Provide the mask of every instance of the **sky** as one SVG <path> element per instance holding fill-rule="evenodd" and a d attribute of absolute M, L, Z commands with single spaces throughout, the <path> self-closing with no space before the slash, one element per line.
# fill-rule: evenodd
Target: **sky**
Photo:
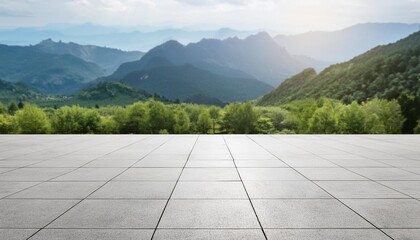
<path fill-rule="evenodd" d="M 109 26 L 150 26 L 158 28 L 213 29 L 227 27 L 243 30 L 264 30 L 277 33 L 295 33 L 318 30 L 335 30 L 359 23 L 372 22 L 389 22 L 420 23 L 420 0 L 0 0 L 0 28 L 9 28 L 69 23 L 73 24 L 90 23 Z"/>

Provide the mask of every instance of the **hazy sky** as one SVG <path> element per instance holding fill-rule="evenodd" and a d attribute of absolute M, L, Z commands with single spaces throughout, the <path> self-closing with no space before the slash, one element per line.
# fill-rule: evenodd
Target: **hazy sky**
<path fill-rule="evenodd" d="M 68 23 L 93 23 L 103 25 L 119 25 L 130 26 L 137 25 L 162 27 L 197 28 L 210 28 L 229 27 L 247 30 L 265 29 L 272 32 L 293 33 L 311 30 L 334 30 L 358 23 L 369 22 L 397 22 L 416 23 L 420 22 L 420 0 L 0 0 L 0 27 L 12 27 Z"/>

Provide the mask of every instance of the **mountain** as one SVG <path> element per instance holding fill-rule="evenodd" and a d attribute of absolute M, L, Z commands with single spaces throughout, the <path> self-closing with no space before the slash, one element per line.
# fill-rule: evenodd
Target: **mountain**
<path fill-rule="evenodd" d="M 260 81 L 250 78 L 240 78 L 221 76 L 205 70 L 200 69 L 192 65 L 182 65 L 162 66 L 144 70 L 131 72 L 120 80 L 139 89 L 152 93 L 156 93 L 172 100 L 178 99 L 183 101 L 192 98 L 197 95 L 202 95 L 211 98 L 216 98 L 223 102 L 242 101 L 256 98 L 270 91 L 272 87 Z"/>
<path fill-rule="evenodd" d="M 91 62 L 96 64 L 106 71 L 104 72 L 108 75 L 112 73 L 123 63 L 138 60 L 145 54 L 139 51 L 124 51 L 117 49 L 102 47 L 91 45 L 81 45 L 73 42 L 65 43 L 61 41 L 55 43 L 52 39 L 48 39 L 40 42 L 35 47 L 45 52 L 53 54 L 69 54 L 82 59 L 87 62 Z"/>
<path fill-rule="evenodd" d="M 22 101 L 22 102 L 27 101 L 32 101 L 36 99 L 39 99 L 44 97 L 43 95 L 34 91 L 19 83 L 13 83 L 2 80 L 0 80 L 0 102 L 6 103 L 13 101 L 17 102 Z"/>
<path fill-rule="evenodd" d="M 74 42 L 99 46 L 105 46 L 113 48 L 128 50 L 136 50 L 147 51 L 156 46 L 170 40 L 176 40 L 186 44 L 192 42 L 196 42 L 203 38 L 211 38 L 224 39 L 230 37 L 236 37 L 243 38 L 256 32 L 254 31 L 243 31 L 226 28 L 215 30 L 193 30 L 166 28 L 160 29 L 140 26 L 134 27 L 112 26 L 103 26 L 88 23 L 77 25 L 66 24 L 50 25 L 39 27 L 33 27 L 10 29 L 0 29 L 0 43 L 10 45 L 27 45 L 37 43 L 47 38 L 58 39 L 67 42 Z"/>
<path fill-rule="evenodd" d="M 237 38 L 230 38 L 225 40 L 209 39 L 204 39 L 197 43 L 192 43 L 185 46 L 176 41 L 169 41 L 150 50 L 141 60 L 122 64 L 112 76 L 112 78 L 121 78 L 134 71 L 142 71 L 160 65 L 166 66 L 169 64 L 178 65 L 190 64 L 198 68 L 212 72 L 216 74 L 230 77 L 243 78 L 254 78 L 271 85 L 276 86 L 284 79 L 297 73 L 307 67 L 315 67 L 317 61 L 307 58 L 291 56 L 285 49 L 281 47 L 266 33 L 262 32 L 242 40 Z"/>
<path fill-rule="evenodd" d="M 279 35 L 274 38 L 281 46 L 286 48 L 291 54 L 304 55 L 316 59 L 322 60 L 333 63 L 347 61 L 356 56 L 363 53 L 376 46 L 391 43 L 406 37 L 411 34 L 420 30 L 420 24 L 386 23 L 367 23 L 352 26 L 338 31 L 326 32 L 319 31 L 287 36 L 288 35 Z"/>
<path fill-rule="evenodd" d="M 317 76 L 314 70 L 308 69 L 301 73 L 285 81 L 276 89 L 259 100 L 259 105 L 273 105 L 288 102 L 297 99 L 327 97 L 338 99 L 348 102 L 355 100 L 362 101 L 375 97 L 389 99 L 397 98 L 402 93 L 406 93 L 413 96 L 420 96 L 420 31 L 395 43 L 377 47 L 347 62 L 330 66 L 319 74 Z"/>
<path fill-rule="evenodd" d="M 99 77 L 104 75 L 104 71 L 94 63 L 90 63 L 71 55 L 59 55 L 46 53 L 33 46 L 24 47 L 14 46 L 0 45 L 0 78 L 12 82 L 21 82 L 29 87 L 44 93 L 57 94 L 69 94 L 75 92 L 87 83 Z"/>

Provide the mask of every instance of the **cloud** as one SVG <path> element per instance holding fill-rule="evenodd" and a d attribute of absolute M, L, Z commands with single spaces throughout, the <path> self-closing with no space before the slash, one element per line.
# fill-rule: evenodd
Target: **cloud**
<path fill-rule="evenodd" d="M 215 5 L 222 4 L 237 5 L 241 5 L 241 6 L 249 4 L 249 3 L 253 1 L 247 0 L 175 0 L 178 2 L 190 5 L 197 6 Z"/>

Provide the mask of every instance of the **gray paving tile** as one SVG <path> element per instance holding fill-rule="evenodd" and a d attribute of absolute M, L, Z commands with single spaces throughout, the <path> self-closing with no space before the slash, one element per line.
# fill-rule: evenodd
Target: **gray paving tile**
<path fill-rule="evenodd" d="M 235 163 L 238 168 L 243 168 L 247 167 L 256 168 L 262 168 L 281 167 L 288 167 L 285 163 L 279 160 L 235 160 Z"/>
<path fill-rule="evenodd" d="M 239 176 L 236 169 L 234 168 L 193 168 L 195 169 L 190 168 L 186 168 L 182 173 L 180 180 L 181 181 L 235 181 L 239 180 Z"/>
<path fill-rule="evenodd" d="M 156 240 L 165 240 L 169 239 L 178 240 L 203 240 L 207 239 L 230 240 L 241 240 L 245 239 L 250 240 L 261 240 L 265 239 L 263 234 L 260 229 L 242 229 L 228 230 L 224 229 L 200 230 L 196 229 L 192 230 L 188 229 L 178 230 L 162 229 L 158 229 L 153 239 Z"/>
<path fill-rule="evenodd" d="M 100 228 L 154 228 L 156 225 L 166 202 L 165 200 L 85 200 L 79 204 L 48 226 L 48 228 Z"/>
<path fill-rule="evenodd" d="M 268 239 L 273 240 L 331 240 L 335 239 L 346 240 L 390 240 L 390 238 L 380 231 L 375 229 L 266 229 L 265 231 Z"/>
<path fill-rule="evenodd" d="M 180 175 L 180 174 L 182 170 L 181 168 L 131 168 L 126 171 L 119 176 L 115 178 L 115 180 L 120 181 L 176 181 Z"/>
<path fill-rule="evenodd" d="M 89 198 L 102 198 L 125 199 L 131 199 L 129 198 L 138 199 L 168 199 L 175 185 L 175 181 L 171 182 L 127 182 L 111 181 L 90 196 Z"/>
<path fill-rule="evenodd" d="M 14 193 L 15 193 L 24 189 L 35 185 L 39 183 L 40 182 L 0 182 L 0 198 L 2 198 Z"/>
<path fill-rule="evenodd" d="M 389 160 L 390 159 L 386 160 L 377 160 L 384 163 L 386 163 L 385 164 L 400 168 L 408 167 L 413 168 L 420 168 L 420 161 L 418 160 L 400 159 L 395 159 Z"/>
<path fill-rule="evenodd" d="M 364 220 L 355 213 L 336 200 L 332 199 L 326 199 L 322 200 L 318 199 L 284 199 L 280 200 L 252 200 L 254 206 L 257 214 L 264 228 L 372 228 L 374 227 Z"/>
<path fill-rule="evenodd" d="M 181 168 L 185 166 L 186 160 L 141 160 L 132 167 L 147 168 Z"/>
<path fill-rule="evenodd" d="M 319 181 L 316 183 L 328 192 L 337 198 L 409 198 L 409 197 L 394 190 L 371 181 Z"/>
<path fill-rule="evenodd" d="M 366 159 L 332 159 L 328 160 L 335 164 L 342 167 L 390 167 L 390 166 L 386 164 L 379 161 L 372 160 Z"/>
<path fill-rule="evenodd" d="M 52 160 L 44 161 L 31 165 L 30 167 L 35 167 L 42 168 L 46 167 L 63 168 L 76 168 L 81 167 L 86 164 L 93 160 L 87 159 L 68 159 L 54 160 L 56 159 Z"/>
<path fill-rule="evenodd" d="M 320 188 L 313 183 L 309 181 L 244 181 L 245 186 L 250 198 L 256 199 L 261 198 L 333 198 Z"/>
<path fill-rule="evenodd" d="M 420 175 L 419 175 L 412 173 L 396 168 L 351 168 L 351 170 L 361 175 L 373 180 L 420 180 Z"/>
<path fill-rule="evenodd" d="M 204 161 L 188 161 L 186 165 L 186 168 L 235 168 L 234 162 L 231 160 L 228 161 L 224 160 L 212 160 L 206 161 L 202 160 Z"/>
<path fill-rule="evenodd" d="M 0 167 L 5 168 L 18 168 L 27 166 L 35 164 L 41 161 L 37 160 L 38 161 L 21 160 L 3 160 L 1 161 L 0 162 Z"/>
<path fill-rule="evenodd" d="M 77 240 L 86 239 L 117 240 L 142 240 L 151 239 L 152 233 L 153 235 L 153 230 L 135 229 L 123 230 L 113 229 L 54 229 L 43 229 L 33 237 L 32 236 L 31 240 Z"/>
<path fill-rule="evenodd" d="M 367 180 L 367 179 L 359 175 L 347 170 L 343 168 L 296 168 L 297 172 L 298 171 L 309 179 L 312 180 Z"/>
<path fill-rule="evenodd" d="M 86 197 L 101 186 L 104 182 L 46 182 L 12 195 L 8 198 L 38 198 L 49 199 L 47 198 L 56 199 L 82 199 Z"/>
<path fill-rule="evenodd" d="M 410 196 L 414 198 L 420 198 L 420 181 L 381 181 L 381 183 L 385 185 Z"/>
<path fill-rule="evenodd" d="M 241 182 L 179 182 L 176 187 L 172 196 L 172 199 L 248 199 L 248 198 Z"/>
<path fill-rule="evenodd" d="M 14 169 L 18 169 L 16 168 L 0 168 L 0 173 L 2 173 L 14 170 Z"/>
<path fill-rule="evenodd" d="M 247 180 L 301 180 L 306 180 L 303 176 L 296 171 L 290 168 L 239 168 L 239 170 L 242 180 L 246 181 Z"/>
<path fill-rule="evenodd" d="M 41 228 L 64 212 L 78 202 L 75 200 L 37 200 L 8 199 L 4 199 L 0 201 L 0 210 L 1 214 L 0 223 L 0 228 Z"/>
<path fill-rule="evenodd" d="M 343 199 L 342 201 L 347 205 L 356 211 L 376 226 L 380 228 L 420 228 L 420 202 L 416 200 L 408 199 Z"/>
<path fill-rule="evenodd" d="M 337 167 L 337 165 L 327 160 L 323 159 L 282 159 L 285 163 L 292 167 Z"/>
<path fill-rule="evenodd" d="M 420 176 L 420 168 L 402 168 L 403 170 L 417 174 L 419 174 Z"/>
<path fill-rule="evenodd" d="M 394 239 L 397 240 L 419 240 L 420 238 L 420 229 L 383 229 L 383 231 L 387 233 L 389 235 Z"/>
<path fill-rule="evenodd" d="M 228 153 L 224 154 L 194 154 L 194 153 L 190 155 L 189 161 L 204 160 L 232 160 L 232 156 Z"/>
<path fill-rule="evenodd" d="M 71 168 L 22 168 L 6 173 L 0 174 L 0 181 L 46 181 L 50 179 L 54 178 L 67 173 L 73 170 L 75 170 Z"/>
<path fill-rule="evenodd" d="M 237 160 L 277 160 L 279 159 L 275 156 L 271 154 L 267 153 L 268 154 L 233 154 L 234 159 Z"/>
<path fill-rule="evenodd" d="M 89 163 L 84 166 L 85 167 L 89 167 L 108 168 L 106 167 L 115 168 L 126 168 L 131 166 L 139 160 L 133 159 L 102 159 L 100 160 L 96 160 Z"/>
<path fill-rule="evenodd" d="M 113 178 L 124 171 L 126 169 L 124 168 L 80 168 L 69 173 L 54 179 L 54 181 L 107 181 Z"/>
<path fill-rule="evenodd" d="M 260 228 L 256 217 L 248 200 L 171 200 L 168 205 L 162 218 L 158 228 L 189 228 L 187 229 L 196 228 Z"/>
<path fill-rule="evenodd" d="M 25 240 L 37 231 L 37 229 L 0 229 L 0 240 Z"/>

